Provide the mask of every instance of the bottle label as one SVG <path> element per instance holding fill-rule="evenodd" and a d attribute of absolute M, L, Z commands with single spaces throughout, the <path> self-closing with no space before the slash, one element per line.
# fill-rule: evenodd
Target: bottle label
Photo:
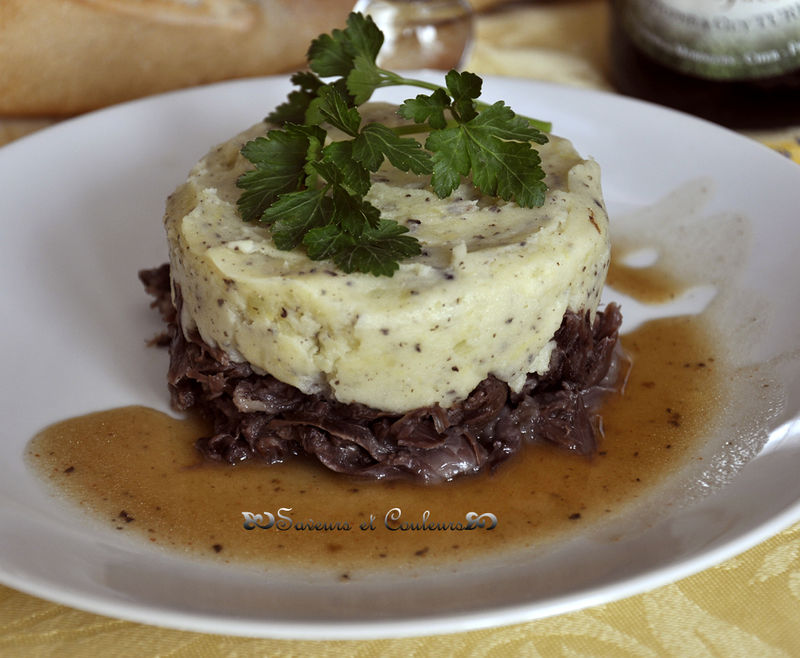
<path fill-rule="evenodd" d="M 662 64 L 675 70 L 705 78 L 734 80 L 777 76 L 800 68 L 800 1 L 793 0 L 617 0 L 615 7 L 620 25 L 638 47 Z"/>

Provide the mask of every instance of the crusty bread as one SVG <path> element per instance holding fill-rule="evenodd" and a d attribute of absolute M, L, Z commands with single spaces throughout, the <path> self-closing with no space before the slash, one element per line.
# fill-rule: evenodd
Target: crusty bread
<path fill-rule="evenodd" d="M 310 39 L 343 25 L 355 0 L 1 0 L 0 5 L 0 116 L 61 116 L 75 114 L 125 100 L 179 88 L 231 78 L 287 72 L 302 66 Z"/>

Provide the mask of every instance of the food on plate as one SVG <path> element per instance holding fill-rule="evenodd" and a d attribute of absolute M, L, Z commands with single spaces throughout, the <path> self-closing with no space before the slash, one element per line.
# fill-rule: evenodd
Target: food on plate
<path fill-rule="evenodd" d="M 165 217 L 170 264 L 140 275 L 168 323 L 171 360 L 168 378 L 175 408 L 202 410 L 213 422 L 213 433 L 197 443 L 207 457 L 232 463 L 250 459 L 279 462 L 296 455 L 311 455 L 332 470 L 374 478 L 411 477 L 430 484 L 497 465 L 527 442 L 546 441 L 584 455 L 596 451 L 597 399 L 619 385 L 619 309 L 597 310 L 610 259 L 607 215 L 603 204 L 598 164 L 580 157 L 567 140 L 544 133 L 542 124 L 517 115 L 501 102 L 490 105 L 479 101 L 481 79 L 469 73 L 448 72 L 444 87 L 407 79 L 374 65 L 381 34 L 370 20 L 352 13 L 347 29 L 318 37 L 309 50 L 311 71 L 293 76 L 298 88 L 267 119 L 207 153 L 168 201 Z M 431 91 L 396 106 L 369 102 L 374 89 L 392 84 L 415 84 Z"/>

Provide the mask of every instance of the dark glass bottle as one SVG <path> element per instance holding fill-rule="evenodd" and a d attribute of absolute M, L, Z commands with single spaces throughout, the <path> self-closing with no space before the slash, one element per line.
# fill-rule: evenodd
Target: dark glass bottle
<path fill-rule="evenodd" d="M 777 0 L 721 0 L 690 3 L 686 0 L 611 0 L 610 58 L 612 82 L 621 93 L 673 107 L 736 129 L 762 129 L 800 125 L 800 2 Z"/>

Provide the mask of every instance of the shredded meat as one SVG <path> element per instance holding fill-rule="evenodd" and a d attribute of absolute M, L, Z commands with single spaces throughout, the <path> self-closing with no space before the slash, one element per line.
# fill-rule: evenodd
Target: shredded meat
<path fill-rule="evenodd" d="M 197 440 L 197 448 L 209 459 L 235 464 L 252 458 L 274 464 L 298 455 L 311 456 L 333 471 L 375 479 L 412 479 L 429 485 L 495 466 L 520 450 L 524 443 L 549 442 L 579 455 L 590 456 L 597 451 L 599 431 L 598 411 L 601 398 L 620 388 L 625 360 L 618 345 L 619 308 L 611 303 L 591 321 L 590 314 L 567 312 L 557 333 L 549 370 L 545 375 L 530 374 L 521 392 L 513 393 L 505 383 L 490 375 L 475 388 L 466 399 L 446 409 L 437 404 L 395 415 L 358 404 L 343 404 L 319 395 L 308 395 L 268 375 L 256 375 L 247 363 L 233 362 L 224 351 L 207 345 L 195 331 L 186 336 L 180 325 L 180 290 L 175 290 L 175 307 L 172 303 L 168 264 L 140 272 L 140 278 L 166 322 L 170 357 L 168 380 L 172 405 L 178 410 L 198 410 L 213 422 L 213 434 Z"/>

